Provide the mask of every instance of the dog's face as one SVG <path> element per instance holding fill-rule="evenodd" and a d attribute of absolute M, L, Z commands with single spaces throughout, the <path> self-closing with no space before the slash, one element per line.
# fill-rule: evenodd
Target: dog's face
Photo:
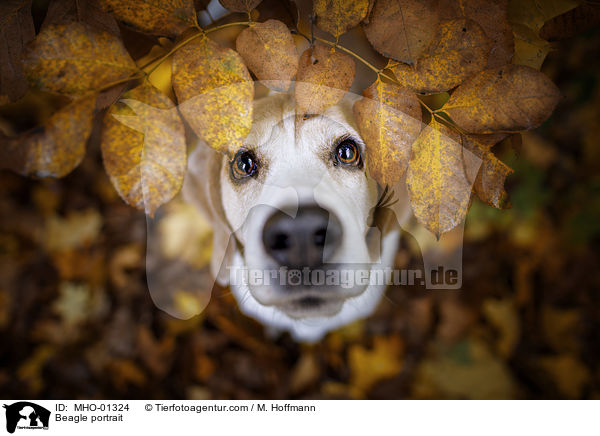
<path fill-rule="evenodd" d="M 230 278 L 245 270 L 245 283 L 232 283 L 232 289 L 238 300 L 241 310 L 269 325 L 290 330 L 295 337 L 302 340 L 316 340 L 328 330 L 371 313 L 385 287 L 369 285 L 368 280 L 346 282 L 342 287 L 338 281 L 341 273 L 361 269 L 368 275 L 372 264 L 391 264 L 398 233 L 381 234 L 373 225 L 373 211 L 378 199 L 378 186 L 366 173 L 364 144 L 354 125 L 352 114 L 352 101 L 344 101 L 320 115 L 304 120 L 296 119 L 293 100 L 283 94 L 256 101 L 253 127 L 242 148 L 232 155 L 221 155 L 218 159 L 218 194 L 212 199 L 213 206 L 222 211 L 227 226 L 234 235 L 230 242 L 230 257 L 224 257 Z M 195 195 L 187 180 L 186 196 Z"/>

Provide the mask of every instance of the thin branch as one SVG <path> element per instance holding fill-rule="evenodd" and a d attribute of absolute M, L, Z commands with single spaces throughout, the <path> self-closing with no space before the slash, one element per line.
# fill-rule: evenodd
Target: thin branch
<path fill-rule="evenodd" d="M 337 48 L 346 53 L 354 57 L 373 71 L 378 75 L 378 78 L 383 77 L 396 84 L 401 85 L 396 78 L 382 72 L 389 69 L 389 65 L 385 66 L 384 68 L 380 69 L 376 67 L 365 59 L 353 51 L 331 41 L 315 36 L 314 39 L 333 47 Z M 429 113 L 433 114 L 434 112 L 428 105 L 419 98 L 418 97 L 419 102 Z M 309 38 L 305 35 L 300 32 L 296 33 L 304 37 L 308 40 Z"/>
<path fill-rule="evenodd" d="M 208 34 L 209 33 L 226 28 L 230 27 L 239 26 L 248 26 L 253 21 L 247 21 L 243 22 L 235 22 L 223 24 L 218 26 L 206 29 L 204 29 L 204 33 Z"/>
<path fill-rule="evenodd" d="M 164 61 L 182 47 L 186 45 L 190 42 L 200 37 L 205 37 L 207 33 L 203 32 L 195 34 L 172 47 L 170 51 L 165 54 L 158 57 L 148 62 L 139 68 L 143 69 L 142 70 L 155 63 L 157 63 L 145 74 L 149 75 L 153 73 Z"/>

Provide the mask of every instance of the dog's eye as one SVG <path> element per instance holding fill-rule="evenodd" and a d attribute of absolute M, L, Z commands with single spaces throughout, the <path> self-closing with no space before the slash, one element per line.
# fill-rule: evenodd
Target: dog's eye
<path fill-rule="evenodd" d="M 350 166 L 360 166 L 362 162 L 361 157 L 360 150 L 357 144 L 353 141 L 347 138 L 337 145 L 335 152 L 335 161 L 340 164 Z"/>
<path fill-rule="evenodd" d="M 258 169 L 258 162 L 254 155 L 251 151 L 243 150 L 237 152 L 233 159 L 231 163 L 231 173 L 234 179 L 238 180 L 246 178 L 255 175 Z"/>

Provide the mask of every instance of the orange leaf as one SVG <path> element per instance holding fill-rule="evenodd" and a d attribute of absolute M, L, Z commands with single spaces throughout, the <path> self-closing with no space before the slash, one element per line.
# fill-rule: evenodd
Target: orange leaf
<path fill-rule="evenodd" d="M 355 62 L 349 55 L 334 50 L 323 45 L 317 45 L 304 51 L 301 56 L 295 89 L 295 97 L 298 107 L 298 114 L 317 114 L 340 101 L 350 88 L 354 80 L 355 72 Z"/>
<path fill-rule="evenodd" d="M 370 175 L 381 185 L 392 185 L 399 181 L 405 172 L 410 156 L 411 146 L 421 130 L 421 111 L 420 104 L 414 92 L 397 85 L 384 83 L 378 80 L 363 92 L 364 97 L 354 103 L 354 114 L 360 133 L 366 144 L 366 162 Z"/>
<path fill-rule="evenodd" d="M 99 0 L 101 7 L 110 12 L 118 19 L 128 24 L 141 31 L 160 36 L 176 36 L 196 23 L 196 15 L 193 0 Z"/>
<path fill-rule="evenodd" d="M 367 15 L 369 8 L 369 0 L 315 0 L 313 5 L 317 26 L 337 38 L 341 35 L 359 24 Z"/>
<path fill-rule="evenodd" d="M 148 215 L 153 216 L 158 207 L 171 199 L 180 190 L 185 172 L 186 158 L 186 147 L 184 127 L 172 101 L 149 84 L 145 84 L 129 91 L 124 94 L 121 101 L 110 108 L 105 117 L 101 147 L 105 168 L 113 185 L 121 197 L 129 204 L 145 211 Z"/>
<path fill-rule="evenodd" d="M 377 0 L 372 10 L 368 23 L 364 28 L 366 36 L 375 49 L 385 56 L 410 64 L 414 64 L 422 53 L 429 45 L 434 38 L 439 20 L 438 15 L 437 0 Z"/>
<path fill-rule="evenodd" d="M 86 25 L 76 22 L 63 25 L 51 25 L 44 28 L 26 51 L 23 61 L 25 71 L 31 84 L 38 89 L 72 95 L 80 95 L 92 90 L 96 90 L 112 82 L 126 78 L 139 70 L 119 39 L 115 35 L 93 29 Z"/>
<path fill-rule="evenodd" d="M 266 85 L 271 89 L 285 91 L 290 87 L 292 80 L 298 69 L 298 53 L 291 33 L 285 24 L 277 20 L 269 20 L 263 23 L 257 23 L 243 30 L 236 39 L 236 50 L 241 55 L 249 69 L 254 73 L 259 80 L 267 81 Z"/>
<path fill-rule="evenodd" d="M 42 127 L 13 138 L 4 138 L 1 156 L 2 166 L 24 175 L 34 175 L 40 177 L 63 177 L 74 169 L 81 161 L 84 156 L 86 143 L 91 133 L 94 113 L 95 95 L 82 98 L 71 103 L 58 111 L 50 117 Z"/>
<path fill-rule="evenodd" d="M 529 67 L 518 65 L 508 65 L 500 68 L 484 70 L 466 81 L 455 90 L 450 98 L 442 108 L 452 119 L 459 126 L 470 133 L 513 132 L 537 127 L 550 116 L 559 99 L 560 93 L 557 87 L 547 76 Z"/>
<path fill-rule="evenodd" d="M 205 37 L 200 37 L 178 50 L 173 58 L 172 71 L 172 82 L 179 104 L 179 110 L 195 132 L 212 148 L 224 152 L 237 149 L 251 130 L 254 87 L 251 77 L 239 54 L 233 50 L 222 47 Z"/>
<path fill-rule="evenodd" d="M 471 19 L 483 28 L 484 32 L 492 41 L 492 47 L 487 60 L 486 68 L 491 68 L 500 67 L 511 62 L 514 51 L 514 42 L 513 31 L 507 17 L 507 0 L 463 0 L 459 1 L 453 0 L 440 0 L 440 20 L 447 20 L 461 18 Z"/>
<path fill-rule="evenodd" d="M 491 45 L 491 41 L 476 22 L 466 19 L 456 19 L 440 24 L 435 41 L 429 47 L 421 56 L 414 67 L 401 63 L 391 68 L 398 81 L 403 85 L 419 93 L 425 94 L 438 93 L 450 90 L 460 84 L 468 77 L 482 70 L 486 65 Z"/>
<path fill-rule="evenodd" d="M 437 237 L 459 225 L 465 218 L 469 205 L 472 188 L 470 180 L 474 180 L 480 165 L 482 161 L 461 146 L 459 134 L 433 119 L 430 125 L 426 126 L 412 146 L 412 154 L 407 174 L 407 183 L 412 209 L 417 219 Z"/>

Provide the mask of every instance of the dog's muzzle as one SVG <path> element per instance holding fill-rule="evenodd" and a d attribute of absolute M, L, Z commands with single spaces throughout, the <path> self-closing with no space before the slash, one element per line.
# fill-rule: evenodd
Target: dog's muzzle
<path fill-rule="evenodd" d="M 264 225 L 262 239 L 265 251 L 272 258 L 281 266 L 293 269 L 301 269 L 307 267 L 313 269 L 321 266 L 333 258 L 342 241 L 342 227 L 336 215 L 314 204 L 299 207 L 296 216 L 292 217 L 281 211 L 276 211 L 269 217 Z"/>

